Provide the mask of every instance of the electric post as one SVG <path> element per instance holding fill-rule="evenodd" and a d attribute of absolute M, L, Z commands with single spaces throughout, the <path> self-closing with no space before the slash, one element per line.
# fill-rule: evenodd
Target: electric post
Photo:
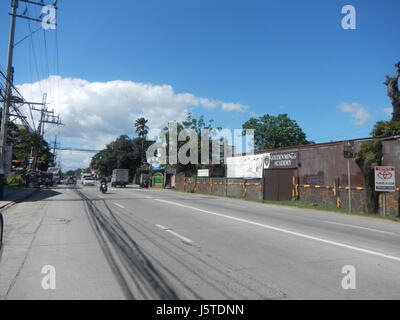
<path fill-rule="evenodd" d="M 15 26 L 16 18 L 16 14 L 18 6 L 18 0 L 12 0 L 12 5 L 11 21 L 9 39 L 8 52 L 7 65 L 6 76 L 5 97 L 5 101 L 3 105 L 1 125 L 0 136 L 0 199 L 3 199 L 4 181 L 6 172 L 5 171 L 5 154 L 7 143 L 7 129 L 9 117 L 9 111 L 12 93 L 11 92 L 12 84 L 11 82 L 13 69 L 12 65 L 14 44 Z"/>
<path fill-rule="evenodd" d="M 37 22 L 41 22 L 43 27 L 45 28 L 46 24 L 55 28 L 56 25 L 55 20 L 55 12 L 57 9 L 57 0 L 54 0 L 52 7 L 54 14 L 49 21 L 45 22 L 46 18 L 39 19 L 26 16 L 27 9 L 23 15 L 18 15 L 17 10 L 20 2 L 33 5 L 39 6 L 43 8 L 48 9 L 49 6 L 42 2 L 44 1 L 37 2 L 30 0 L 11 0 L 11 20 L 9 38 L 7 63 L 6 67 L 5 88 L 0 133 L 0 199 L 3 199 L 4 184 L 5 174 L 7 174 L 6 170 L 8 166 L 6 163 L 6 153 L 9 149 L 7 145 L 7 132 L 10 113 L 9 112 L 12 103 L 13 73 L 13 53 L 15 45 L 14 41 L 15 33 L 16 17 Z M 22 40 L 17 43 L 17 44 L 32 35 L 36 30 Z"/>

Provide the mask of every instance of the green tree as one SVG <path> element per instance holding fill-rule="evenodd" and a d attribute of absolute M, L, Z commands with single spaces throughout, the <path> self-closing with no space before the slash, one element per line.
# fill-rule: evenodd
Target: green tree
<path fill-rule="evenodd" d="M 220 174 L 224 174 L 224 164 L 214 164 L 211 168 L 207 165 L 201 165 L 201 134 L 203 130 L 213 130 L 213 120 L 208 120 L 208 123 L 204 119 L 204 115 L 200 115 L 198 119 L 194 118 L 192 113 L 189 111 L 185 120 L 181 122 L 177 122 L 177 132 L 178 136 L 183 130 L 187 129 L 191 129 L 195 131 L 197 135 L 198 143 L 198 164 L 191 163 L 187 164 L 178 163 L 176 166 L 179 172 L 184 172 L 188 176 L 197 174 L 197 169 L 205 167 L 209 167 L 211 171 Z M 169 134 L 168 127 L 164 128 L 166 136 L 167 144 L 166 148 L 167 156 L 169 156 Z M 177 141 L 177 151 L 179 152 L 180 148 L 189 141 L 190 137 L 186 137 L 186 141 Z M 209 157 L 211 156 L 212 148 L 211 141 L 212 137 L 209 137 Z M 188 150 L 187 156 L 190 156 L 190 151 Z M 218 127 L 219 128 L 215 128 L 219 130 L 222 128 Z"/>
<path fill-rule="evenodd" d="M 279 114 L 277 117 L 266 114 L 258 118 L 251 118 L 242 125 L 243 129 L 254 129 L 254 145 L 256 150 L 270 149 L 301 145 L 309 144 L 313 142 L 307 140 L 306 135 L 295 120 L 290 119 L 287 114 Z"/>
<path fill-rule="evenodd" d="M 149 131 L 149 127 L 147 126 L 148 120 L 142 117 L 136 120 L 134 125 L 136 129 L 136 132 L 140 138 L 146 138 L 147 135 Z"/>
<path fill-rule="evenodd" d="M 13 147 L 13 160 L 23 160 L 26 164 L 31 155 L 31 153 L 36 154 L 37 151 L 38 161 L 38 168 L 42 171 L 46 171 L 49 166 L 51 166 L 55 156 L 51 153 L 51 149 L 49 145 L 38 133 L 34 132 L 30 132 L 24 127 L 15 125 L 15 124 L 10 122 L 8 128 L 8 136 L 7 143 Z"/>
<path fill-rule="evenodd" d="M 138 138 L 130 139 L 127 135 L 123 135 L 106 146 L 106 148 L 102 150 L 92 157 L 90 167 L 93 169 L 97 169 L 101 175 L 108 176 L 112 174 L 112 170 L 118 168 L 129 169 L 131 179 L 132 178 L 137 169 L 141 164 L 142 144 L 143 138 Z"/>

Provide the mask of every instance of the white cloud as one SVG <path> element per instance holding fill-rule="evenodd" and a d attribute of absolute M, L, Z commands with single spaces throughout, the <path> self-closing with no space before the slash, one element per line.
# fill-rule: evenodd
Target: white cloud
<path fill-rule="evenodd" d="M 343 104 L 338 106 L 337 108 L 341 109 L 343 112 L 348 113 L 355 119 L 355 124 L 358 125 L 363 125 L 367 123 L 370 119 L 371 117 L 369 113 L 363 106 L 358 103 L 354 103 L 350 104 L 349 103 L 345 103 Z"/>
<path fill-rule="evenodd" d="M 384 108 L 383 111 L 384 113 L 390 116 L 392 116 L 393 108 Z"/>
<path fill-rule="evenodd" d="M 64 126 L 53 130 L 51 126 L 46 125 L 46 131 L 49 135 L 58 133 L 62 140 L 66 140 L 74 145 L 88 145 L 92 149 L 101 149 L 121 134 L 134 135 L 134 121 L 139 117 L 144 117 L 149 120 L 149 128 L 163 128 L 168 121 L 175 120 L 180 121 L 185 119 L 190 107 L 200 107 L 208 110 L 218 107 L 225 111 L 235 111 L 242 112 L 248 108 L 240 104 L 219 101 L 202 97 L 198 97 L 191 93 L 175 93 L 171 85 L 157 85 L 140 83 L 129 81 L 90 82 L 82 79 L 64 78 L 57 76 L 52 76 L 39 82 L 17 85 L 18 89 L 27 101 L 42 101 L 42 92 L 46 91 L 48 95 L 47 101 L 50 109 L 54 108 L 54 112 L 60 115 Z M 80 153 L 68 155 L 68 162 L 72 163 L 76 157 L 84 158 Z M 37 127 L 39 113 L 35 113 Z M 88 162 L 88 156 L 84 160 Z"/>
<path fill-rule="evenodd" d="M 249 107 L 241 104 L 233 103 L 221 103 L 222 107 L 222 110 L 226 111 L 230 111 L 245 112 L 248 108 Z"/>

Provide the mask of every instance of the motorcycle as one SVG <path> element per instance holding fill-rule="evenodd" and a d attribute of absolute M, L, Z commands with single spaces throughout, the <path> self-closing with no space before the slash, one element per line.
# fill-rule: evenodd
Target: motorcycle
<path fill-rule="evenodd" d="M 102 184 L 101 182 L 100 189 L 100 190 L 103 194 L 107 192 L 107 185 L 104 181 Z"/>
<path fill-rule="evenodd" d="M 147 181 L 143 181 L 140 185 L 139 187 L 142 189 L 143 188 L 149 189 L 148 188 L 148 186 Z"/>

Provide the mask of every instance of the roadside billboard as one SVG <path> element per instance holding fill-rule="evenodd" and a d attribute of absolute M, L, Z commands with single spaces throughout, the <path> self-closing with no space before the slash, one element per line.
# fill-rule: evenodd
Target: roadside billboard
<path fill-rule="evenodd" d="M 256 154 L 252 155 L 240 156 L 231 157 L 227 158 L 227 178 L 262 178 L 263 176 L 264 163 L 264 159 L 270 155 L 270 153 L 263 154 Z"/>

